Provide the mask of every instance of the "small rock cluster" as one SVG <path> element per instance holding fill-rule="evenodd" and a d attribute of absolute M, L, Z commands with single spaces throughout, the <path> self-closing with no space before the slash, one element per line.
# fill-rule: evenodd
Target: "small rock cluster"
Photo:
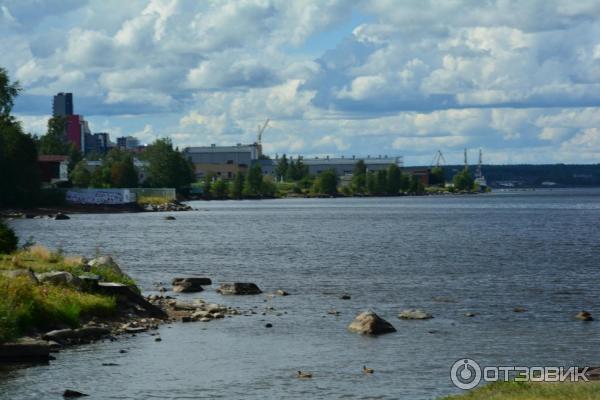
<path fill-rule="evenodd" d="M 228 316 L 241 315 L 241 312 L 235 308 L 213 303 L 207 303 L 201 299 L 195 299 L 192 303 L 179 301 L 167 296 L 152 295 L 147 298 L 150 303 L 166 311 L 171 321 L 194 322 L 192 321 L 208 322 L 215 319 L 222 319 Z"/>

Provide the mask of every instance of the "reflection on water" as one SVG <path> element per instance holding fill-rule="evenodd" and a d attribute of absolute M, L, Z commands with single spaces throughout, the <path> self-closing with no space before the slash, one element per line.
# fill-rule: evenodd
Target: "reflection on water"
<path fill-rule="evenodd" d="M 600 357 L 597 322 L 581 323 L 571 319 L 582 308 L 600 314 L 598 281 L 600 190 L 558 190 L 456 197 L 287 200 L 191 203 L 198 211 L 174 214 L 176 221 L 165 221 L 161 213 L 105 215 L 74 215 L 70 221 L 20 220 L 11 222 L 23 239 L 33 235 L 38 242 L 74 253 L 93 255 L 97 247 L 112 254 L 147 292 L 153 290 L 153 282 L 168 282 L 177 275 L 200 274 L 211 277 L 215 284 L 235 280 L 256 282 L 266 293 L 282 287 L 293 295 L 286 297 L 220 297 L 212 289 L 198 295 L 206 299 L 258 311 L 257 316 L 243 316 L 201 324 L 176 324 L 160 328 L 162 343 L 147 335 L 65 350 L 50 365 L 16 370 L 0 378 L 0 399 L 59 398 L 64 388 L 75 388 L 99 399 L 266 398 L 393 398 L 428 399 L 458 391 L 450 385 L 449 370 L 456 359 L 469 356 L 484 365 L 597 365 Z M 346 332 L 346 326 L 358 312 L 371 308 L 396 326 L 399 332 L 372 339 Z M 396 317 L 400 309 L 418 306 L 436 317 L 427 321 L 401 321 Z M 314 373 L 312 380 L 297 380 L 294 374 L 300 369 Z M 364 364 L 376 369 L 372 376 L 361 373 Z M 524 313 L 511 312 L 516 305 L 530 309 Z M 260 312 L 270 305 L 276 309 L 263 316 Z M 338 295 L 348 292 L 352 300 L 340 300 Z M 332 307 L 341 312 L 339 316 L 326 314 Z M 467 319 L 465 312 L 481 314 Z M 102 363 L 120 364 L 107 368 Z"/>

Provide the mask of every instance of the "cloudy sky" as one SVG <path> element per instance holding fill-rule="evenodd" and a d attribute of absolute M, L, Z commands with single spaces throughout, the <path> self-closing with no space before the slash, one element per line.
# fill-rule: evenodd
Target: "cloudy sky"
<path fill-rule="evenodd" d="M 28 131 L 42 135 L 51 109 L 51 96 L 61 90 L 75 93 L 75 112 L 85 116 L 94 132 L 107 131 L 113 137 L 132 134 L 147 143 L 158 137 L 170 136 L 178 146 L 254 142 L 258 124 L 268 118 L 272 120 L 263 137 L 266 153 L 317 155 L 404 155 L 406 165 L 429 164 L 439 148 L 450 163 L 462 162 L 462 149 L 467 147 L 474 162 L 478 148 L 484 150 L 484 161 L 492 163 L 599 163 L 600 155 L 600 1 L 504 0 L 467 1 L 385 0 L 361 1 L 325 0 L 153 1 L 119 0 L 0 0 L 0 64 L 25 88 L 14 110 Z"/>

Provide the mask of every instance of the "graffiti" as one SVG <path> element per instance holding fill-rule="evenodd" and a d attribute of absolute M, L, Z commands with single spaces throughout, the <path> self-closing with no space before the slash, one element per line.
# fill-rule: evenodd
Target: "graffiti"
<path fill-rule="evenodd" d="M 83 204 L 122 204 L 136 202 L 136 196 L 128 189 L 82 189 L 80 190 L 68 190 L 66 196 L 66 201 L 70 203 Z"/>

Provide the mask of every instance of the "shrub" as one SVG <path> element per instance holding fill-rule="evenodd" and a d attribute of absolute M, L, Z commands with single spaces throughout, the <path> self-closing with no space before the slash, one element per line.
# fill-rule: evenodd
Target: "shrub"
<path fill-rule="evenodd" d="M 10 253 L 16 250 L 18 243 L 18 239 L 14 232 L 11 228 L 6 225 L 7 224 L 0 219 L 0 253 Z"/>

